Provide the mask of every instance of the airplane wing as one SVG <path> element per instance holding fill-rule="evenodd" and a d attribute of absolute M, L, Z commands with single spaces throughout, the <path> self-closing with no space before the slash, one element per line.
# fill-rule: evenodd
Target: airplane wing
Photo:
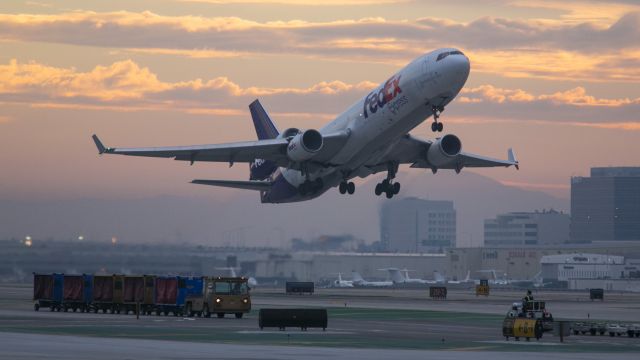
<path fill-rule="evenodd" d="M 283 138 L 221 144 L 164 147 L 130 148 L 116 148 L 106 147 L 97 136 L 93 135 L 92 137 L 100 154 L 114 154 L 136 156 L 172 158 L 193 163 L 197 161 L 220 162 L 246 162 L 250 163 L 257 159 L 272 160 L 280 166 L 287 166 L 290 162 L 287 153 L 289 139 Z M 349 135 L 349 132 L 340 132 L 323 136 L 323 147 L 310 161 L 322 163 L 327 160 L 335 153 L 341 149 Z"/>
<path fill-rule="evenodd" d="M 448 169 L 460 170 L 465 167 L 505 167 L 514 166 L 519 170 L 519 163 L 512 149 L 508 149 L 508 160 L 503 160 L 474 154 L 462 151 L 448 163 L 444 165 L 436 166 L 430 163 L 427 157 L 427 151 L 433 142 L 429 140 L 425 140 L 406 135 L 397 142 L 382 158 L 378 163 L 385 164 L 391 161 L 397 161 L 402 164 L 411 164 L 411 168 Z M 386 164 L 384 166 L 382 170 L 386 170 Z"/>
<path fill-rule="evenodd" d="M 267 191 L 271 189 L 272 183 L 268 181 L 246 181 L 224 180 L 207 180 L 197 179 L 190 182 L 196 184 L 208 185 L 250 190 Z"/>

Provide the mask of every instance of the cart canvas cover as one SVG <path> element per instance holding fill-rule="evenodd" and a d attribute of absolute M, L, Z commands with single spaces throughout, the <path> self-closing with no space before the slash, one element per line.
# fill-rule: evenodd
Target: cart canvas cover
<path fill-rule="evenodd" d="M 124 302 L 130 302 L 128 303 L 138 302 L 142 302 L 144 298 L 144 277 L 125 277 L 124 282 Z"/>
<path fill-rule="evenodd" d="M 178 292 L 178 280 L 175 278 L 156 278 L 156 304 L 176 304 Z"/>
<path fill-rule="evenodd" d="M 101 302 L 112 302 L 113 298 L 114 280 L 112 276 L 95 276 L 94 279 L 93 300 Z"/>
<path fill-rule="evenodd" d="M 35 274 L 34 277 L 34 291 L 33 298 L 36 300 L 52 300 L 53 298 L 54 279 L 52 275 L 39 275 Z"/>
<path fill-rule="evenodd" d="M 64 275 L 63 292 L 63 297 L 65 301 L 82 301 L 83 295 L 83 283 L 84 285 L 83 277 L 79 275 Z"/>

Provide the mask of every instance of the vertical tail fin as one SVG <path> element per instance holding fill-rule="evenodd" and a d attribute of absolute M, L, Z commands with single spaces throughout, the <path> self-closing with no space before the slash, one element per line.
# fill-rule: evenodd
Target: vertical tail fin
<path fill-rule="evenodd" d="M 362 276 L 357 272 L 356 271 L 352 271 L 352 280 L 355 282 L 364 282 L 364 280 Z"/>
<path fill-rule="evenodd" d="M 249 105 L 250 111 L 256 133 L 259 140 L 271 139 L 275 138 L 280 134 L 267 113 L 258 100 L 256 100 Z M 261 159 L 257 159 L 252 163 L 250 165 L 250 180 L 263 180 L 267 178 L 277 169 L 277 165 L 271 161 Z"/>
<path fill-rule="evenodd" d="M 269 139 L 273 139 L 277 137 L 279 133 L 277 129 L 273 123 L 265 110 L 260 103 L 259 100 L 256 100 L 250 104 L 249 107 L 254 125 L 257 135 L 259 140 Z"/>
<path fill-rule="evenodd" d="M 392 281 L 395 283 L 403 283 L 405 282 L 405 278 L 404 277 L 398 269 L 394 268 L 390 268 L 386 270 L 388 271 Z"/>

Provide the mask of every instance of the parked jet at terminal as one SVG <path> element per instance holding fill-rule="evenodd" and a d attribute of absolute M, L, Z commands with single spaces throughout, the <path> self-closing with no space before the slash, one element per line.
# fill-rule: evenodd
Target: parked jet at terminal
<path fill-rule="evenodd" d="M 250 163 L 250 181 L 209 180 L 194 179 L 191 183 L 254 190 L 259 191 L 262 203 L 282 203 L 303 201 L 318 197 L 332 187 L 338 187 L 341 194 L 353 194 L 356 186 L 351 180 L 356 177 L 363 178 L 385 170 L 388 176 L 375 186 L 375 194 L 391 198 L 400 191 L 400 183 L 395 181 L 400 164 L 409 164 L 413 168 L 427 168 L 435 174 L 439 169 L 452 169 L 459 173 L 464 167 L 499 167 L 520 166 L 512 150 L 508 149 L 508 160 L 498 160 L 462 151 L 462 141 L 452 133 L 428 141 L 411 136 L 409 132 L 432 115 L 431 131 L 441 132 L 444 126 L 439 117 L 445 108 L 457 95 L 464 86 L 470 71 L 469 59 L 458 49 L 444 48 L 420 56 L 319 130 L 290 128 L 279 132 L 258 100 L 249 105 L 251 114 L 259 140 L 224 144 L 144 148 L 107 148 L 95 134 L 93 138 L 100 153 L 139 156 L 172 158 L 193 163 L 197 161 L 227 162 L 231 165 L 238 162 Z"/>
<path fill-rule="evenodd" d="M 358 272 L 354 271 L 352 271 L 352 283 L 354 286 L 363 287 L 390 287 L 394 285 L 393 281 L 368 281 L 363 278 Z"/>
<path fill-rule="evenodd" d="M 470 274 L 471 272 L 469 269 L 466 276 L 464 280 L 447 280 L 446 283 L 449 284 L 471 284 L 475 282 L 475 281 L 470 278 Z"/>
<path fill-rule="evenodd" d="M 332 287 L 341 288 L 350 288 L 354 287 L 354 285 L 352 281 L 342 279 L 342 274 L 340 273 L 338 273 L 338 279 L 333 281 L 332 286 Z"/>
<path fill-rule="evenodd" d="M 403 269 L 401 270 L 397 268 L 388 268 L 383 270 L 387 270 L 389 273 L 391 279 L 394 284 L 411 284 L 415 285 L 426 284 L 435 284 L 438 282 L 434 280 L 430 280 L 410 278 L 408 269 Z"/>

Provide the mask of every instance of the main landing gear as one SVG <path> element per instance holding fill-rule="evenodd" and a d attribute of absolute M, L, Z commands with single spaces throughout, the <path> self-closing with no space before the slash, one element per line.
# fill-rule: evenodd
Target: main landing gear
<path fill-rule="evenodd" d="M 441 112 L 445 109 L 441 106 L 434 106 L 436 105 L 432 106 L 432 110 L 434 119 L 433 123 L 431 125 L 431 130 L 434 132 L 442 132 L 443 130 L 443 124 L 440 122 L 438 122 Z"/>
<path fill-rule="evenodd" d="M 299 184 L 298 190 L 300 194 L 300 195 L 305 196 L 305 195 L 314 193 L 319 191 L 323 188 L 324 184 L 322 178 L 318 178 L 312 181 L 310 180 L 307 180 L 300 185 Z"/>
<path fill-rule="evenodd" d="M 349 195 L 354 194 L 355 190 L 355 184 L 352 182 L 348 182 L 344 181 L 339 184 L 339 192 L 342 194 L 348 193 Z"/>
<path fill-rule="evenodd" d="M 376 185 L 375 189 L 375 193 L 378 197 L 383 193 L 385 193 L 387 198 L 390 199 L 395 195 L 399 193 L 400 189 L 400 183 L 392 181 L 394 179 L 398 170 L 399 164 L 395 163 L 388 163 L 388 174 L 386 179 Z"/>

